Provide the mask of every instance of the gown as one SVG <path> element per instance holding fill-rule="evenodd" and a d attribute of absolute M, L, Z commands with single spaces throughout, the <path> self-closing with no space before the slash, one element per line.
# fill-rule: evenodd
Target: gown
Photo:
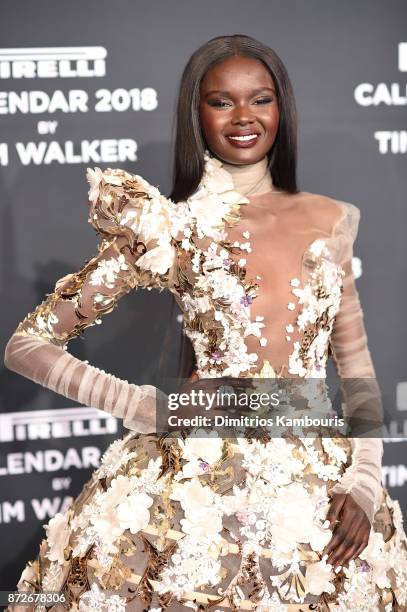
<path fill-rule="evenodd" d="M 33 605 L 23 610 L 149 612 L 193 610 L 321 611 L 375 611 L 407 610 L 407 541 L 400 507 L 381 483 L 382 440 L 367 438 L 362 445 L 346 437 L 311 439 L 299 436 L 263 439 L 241 437 L 220 439 L 209 435 L 195 438 L 158 437 L 152 428 L 156 388 L 127 382 L 77 359 L 66 350 L 68 342 L 117 306 L 119 299 L 134 288 L 171 290 L 184 316 L 184 331 L 195 349 L 197 379 L 224 377 L 323 379 L 331 357 L 341 377 L 364 382 L 363 394 L 375 411 L 381 403 L 352 268 L 353 246 L 361 213 L 355 205 L 308 192 L 288 193 L 274 188 L 266 158 L 248 166 L 225 165 L 205 151 L 206 170 L 198 190 L 185 202 L 173 203 L 141 177 L 120 169 L 88 170 L 90 223 L 102 237 L 98 253 L 77 272 L 56 281 L 55 290 L 18 325 L 6 348 L 5 366 L 61 394 L 119 417 L 130 431 L 107 447 L 99 466 L 68 509 L 49 520 L 36 558 L 26 563 L 17 586 L 18 590 L 62 593 L 65 602 Z M 323 523 L 334 491 L 348 492 L 367 514 L 371 525 L 368 546 L 336 574 L 321 553 L 333 534 Z M 357 392 L 349 396 L 348 413 L 361 406 Z"/>

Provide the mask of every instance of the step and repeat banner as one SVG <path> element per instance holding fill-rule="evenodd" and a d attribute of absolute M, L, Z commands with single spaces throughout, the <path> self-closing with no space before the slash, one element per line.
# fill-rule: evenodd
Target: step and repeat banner
<path fill-rule="evenodd" d="M 294 86 L 300 119 L 299 189 L 324 194 L 356 204 L 361 209 L 361 223 L 353 261 L 371 352 L 387 403 L 397 415 L 407 414 L 407 340 L 405 319 L 407 264 L 407 170 L 407 7 L 404 1 L 351 0 L 285 0 L 222 0 L 208 12 L 208 4 L 199 0 L 120 0 L 114 3 L 103 0 L 72 1 L 61 5 L 48 0 L 18 3 L 3 0 L 0 7 L 0 158 L 2 350 L 18 323 L 54 288 L 55 280 L 82 267 L 96 252 L 99 239 L 88 223 L 86 167 L 120 167 L 143 176 L 168 196 L 171 186 L 175 102 L 181 73 L 193 50 L 215 35 L 241 33 L 256 37 L 276 50 L 288 68 Z M 36 556 L 44 525 L 55 513 L 63 511 L 99 464 L 104 449 L 126 432 L 118 421 L 93 407 L 80 407 L 1 366 L 0 443 L 0 588 L 14 588 L 25 562 Z M 117 309 L 68 345 L 74 355 L 136 384 L 155 384 L 164 371 L 172 376 L 178 357 L 181 321 L 167 292 L 137 290 L 121 299 Z M 407 515 L 407 434 L 394 417 L 384 444 L 383 482 Z"/>

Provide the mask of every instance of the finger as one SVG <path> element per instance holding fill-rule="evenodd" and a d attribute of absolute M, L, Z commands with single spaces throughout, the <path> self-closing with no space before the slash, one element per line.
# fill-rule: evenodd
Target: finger
<path fill-rule="evenodd" d="M 356 506 L 351 516 L 349 514 L 349 519 L 354 527 L 349 533 L 349 538 L 353 537 L 354 541 L 354 545 L 349 548 L 349 549 L 340 559 L 341 564 L 345 565 L 352 559 L 356 558 L 368 544 L 371 528 L 370 524 L 367 525 L 365 513 Z M 351 502 L 350 507 L 354 506 Z"/>
<path fill-rule="evenodd" d="M 339 561 L 341 566 L 343 567 L 347 566 L 350 561 L 356 558 L 363 547 L 359 544 L 356 544 L 350 548 L 343 556 Z"/>
<path fill-rule="evenodd" d="M 345 501 L 346 495 L 340 495 L 336 494 L 332 501 L 329 509 L 326 516 L 326 520 L 328 520 L 330 525 L 329 526 L 332 531 L 331 539 L 325 547 L 322 552 L 323 556 L 330 553 L 338 544 L 340 540 L 338 533 L 338 527 L 340 523 L 339 516 L 342 510 Z"/>
<path fill-rule="evenodd" d="M 326 516 L 326 520 L 329 520 L 331 530 L 334 527 L 335 523 L 339 518 L 341 512 L 346 499 L 346 494 L 334 494 Z"/>
<path fill-rule="evenodd" d="M 332 562 L 339 548 L 342 544 L 347 535 L 347 529 L 343 527 L 342 521 L 337 527 L 325 553 L 328 555 L 327 562 L 332 564 Z"/>
<path fill-rule="evenodd" d="M 361 544 L 353 551 L 351 556 L 347 555 L 345 559 L 343 561 L 342 565 L 346 565 L 348 564 L 350 560 L 355 559 L 359 556 L 366 547 L 367 546 L 367 542 L 366 538 L 364 538 Z"/>
<path fill-rule="evenodd" d="M 355 539 L 347 533 L 346 534 L 338 545 L 335 550 L 334 549 L 328 557 L 327 563 L 330 563 L 334 568 L 338 565 L 343 565 L 343 559 L 348 552 L 357 548 L 355 546 L 359 546 L 359 542 L 355 542 Z"/>
<path fill-rule="evenodd" d="M 337 549 L 332 552 L 328 558 L 327 562 L 331 563 L 333 565 L 346 565 L 350 559 L 355 558 L 366 546 L 368 536 L 367 536 L 363 526 L 358 528 L 358 523 L 355 523 L 355 527 L 349 528 L 341 543 L 338 545 Z M 349 524 L 347 521 L 344 527 L 344 532 Z"/>
<path fill-rule="evenodd" d="M 362 544 L 356 545 L 355 546 L 350 548 L 349 550 L 344 556 L 341 561 L 341 565 L 343 566 L 347 566 L 350 561 L 356 559 L 360 553 L 361 553 L 365 546 L 363 542 Z"/>
<path fill-rule="evenodd" d="M 330 540 L 323 550 L 323 555 L 329 555 L 338 547 L 346 533 L 341 530 L 340 521 L 338 523 L 333 531 L 332 535 Z"/>
<path fill-rule="evenodd" d="M 328 543 L 323 552 L 324 556 L 326 554 L 332 558 L 332 553 L 336 551 L 343 541 L 346 536 L 347 538 L 349 531 L 349 527 L 352 523 L 347 516 L 346 512 L 342 512 L 339 520 L 338 520 L 332 535 L 331 539 Z"/>
<path fill-rule="evenodd" d="M 345 505 L 342 513 L 340 526 L 337 530 L 337 537 L 333 538 L 331 550 L 328 557 L 327 562 L 333 565 L 342 564 L 343 560 L 350 550 L 355 550 L 360 544 L 361 532 L 360 528 L 361 526 L 360 521 L 352 509 L 348 509 L 352 506 Z"/>

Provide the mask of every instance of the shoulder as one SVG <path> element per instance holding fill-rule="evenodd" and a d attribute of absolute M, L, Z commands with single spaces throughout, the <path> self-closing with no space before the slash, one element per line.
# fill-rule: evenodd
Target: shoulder
<path fill-rule="evenodd" d="M 334 234 L 337 230 L 348 232 L 354 240 L 357 234 L 360 218 L 360 209 L 352 203 L 339 200 L 329 196 L 308 192 L 301 191 L 294 195 L 300 207 L 311 221 L 318 224 L 319 227 L 330 234 Z"/>
<path fill-rule="evenodd" d="M 104 170 L 96 167 L 94 169 L 87 168 L 86 178 L 90 186 L 89 193 L 89 202 L 94 203 L 103 196 L 103 191 L 121 192 L 129 198 L 144 197 L 149 199 L 154 198 L 166 200 L 166 199 L 155 186 L 151 184 L 140 175 L 134 174 L 120 168 L 108 168 Z"/>
<path fill-rule="evenodd" d="M 89 223 L 103 236 L 108 238 L 120 236 L 125 238 L 132 252 L 142 256 L 138 258 L 137 265 L 145 269 L 163 274 L 169 269 L 173 262 L 174 256 L 172 245 L 172 212 L 173 202 L 160 193 L 159 189 L 151 184 L 139 175 L 133 174 L 121 169 L 108 169 L 103 171 L 99 168 L 87 169 L 87 179 L 90 185 L 89 194 Z"/>
<path fill-rule="evenodd" d="M 88 194 L 90 209 L 89 221 L 96 229 L 113 230 L 106 233 L 117 234 L 117 230 L 128 228 L 136 231 L 143 224 L 146 234 L 159 234 L 169 221 L 172 202 L 161 193 L 158 188 L 151 184 L 141 176 L 119 168 L 102 170 L 97 167 L 93 169 L 88 168 L 86 177 L 90 187 Z"/>

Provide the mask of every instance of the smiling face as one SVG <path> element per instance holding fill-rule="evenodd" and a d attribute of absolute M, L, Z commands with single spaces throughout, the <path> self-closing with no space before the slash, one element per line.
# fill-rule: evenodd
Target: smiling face
<path fill-rule="evenodd" d="M 279 123 L 279 112 L 275 85 L 271 74 L 260 60 L 241 56 L 233 56 L 217 63 L 207 71 L 200 85 L 200 123 L 208 147 L 213 154 L 224 162 L 235 164 L 249 164 L 257 162 L 269 152 L 275 140 Z"/>

